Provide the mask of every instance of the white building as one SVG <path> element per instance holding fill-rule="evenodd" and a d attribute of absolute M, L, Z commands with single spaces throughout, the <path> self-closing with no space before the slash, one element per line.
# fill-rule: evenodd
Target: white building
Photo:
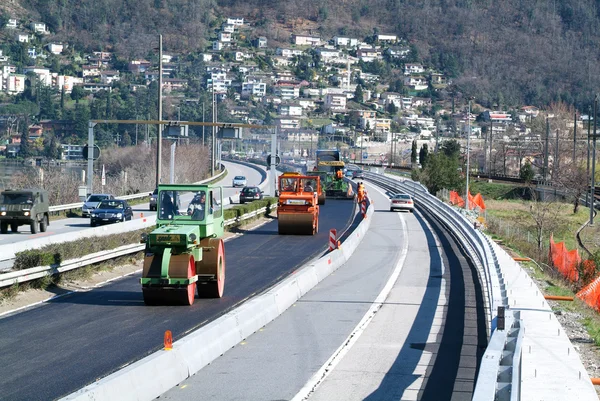
<path fill-rule="evenodd" d="M 377 36 L 377 40 L 380 42 L 388 42 L 393 43 L 398 41 L 397 35 L 391 34 L 378 34 Z"/>
<path fill-rule="evenodd" d="M 303 112 L 303 108 L 299 105 L 291 104 L 280 104 L 278 107 L 278 114 L 282 116 L 302 116 Z"/>
<path fill-rule="evenodd" d="M 231 24 L 224 23 L 222 26 L 222 30 L 223 32 L 234 33 L 235 31 L 235 25 Z"/>
<path fill-rule="evenodd" d="M 50 70 L 45 68 L 31 67 L 24 67 L 23 70 L 24 74 L 30 73 L 34 73 L 37 77 L 38 81 L 43 85 L 47 86 L 51 86 L 52 84 L 52 76 Z"/>
<path fill-rule="evenodd" d="M 424 65 L 412 63 L 407 63 L 406 65 L 405 63 L 404 75 L 419 74 L 423 73 L 425 70 L 423 66 Z"/>
<path fill-rule="evenodd" d="M 301 45 L 318 46 L 322 43 L 320 37 L 308 35 L 295 35 L 295 33 L 292 37 L 293 43 L 297 45 Z"/>
<path fill-rule="evenodd" d="M 343 37 L 336 36 L 333 38 L 334 44 L 335 46 L 354 47 L 358 46 L 359 41 L 355 38 Z"/>
<path fill-rule="evenodd" d="M 224 47 L 224 43 L 219 41 L 214 41 L 213 44 L 212 49 L 215 51 L 219 51 L 223 49 Z"/>
<path fill-rule="evenodd" d="M 6 25 L 6 28 L 11 29 L 16 29 L 18 25 L 17 24 L 17 19 L 9 19 Z"/>
<path fill-rule="evenodd" d="M 6 89 L 9 94 L 18 94 L 24 92 L 25 86 L 26 76 L 21 74 L 9 74 L 6 80 Z"/>
<path fill-rule="evenodd" d="M 244 18 L 228 18 L 226 23 L 229 24 L 233 25 L 240 26 L 244 25 Z"/>
<path fill-rule="evenodd" d="M 53 73 L 53 86 L 57 88 L 60 92 L 64 87 L 65 93 L 70 93 L 75 85 L 83 85 L 83 78 L 79 77 L 68 76 L 62 75 L 58 75 L 57 73 Z"/>
<path fill-rule="evenodd" d="M 266 83 L 254 81 L 248 81 L 242 83 L 242 97 L 246 98 L 253 97 L 257 98 L 261 98 L 266 95 Z"/>
<path fill-rule="evenodd" d="M 44 34 L 48 33 L 47 30 L 46 25 L 45 23 L 37 22 L 33 22 L 31 25 L 31 29 L 36 33 Z"/>
<path fill-rule="evenodd" d="M 20 33 L 22 34 L 17 34 L 17 36 L 16 38 L 18 42 L 23 43 L 29 43 L 30 40 L 29 35 Z"/>
<path fill-rule="evenodd" d="M 281 56 L 286 58 L 290 58 L 295 56 L 299 56 L 303 54 L 303 51 L 298 49 L 278 48 L 276 50 L 276 55 Z"/>
<path fill-rule="evenodd" d="M 275 95 L 279 96 L 283 100 L 289 100 L 298 98 L 300 96 L 299 89 L 298 85 L 288 84 L 278 84 L 274 89 Z"/>
<path fill-rule="evenodd" d="M 328 93 L 325 97 L 325 108 L 329 109 L 333 111 L 342 111 L 346 109 L 347 100 L 347 96 L 344 94 L 334 94 Z"/>
<path fill-rule="evenodd" d="M 110 85 L 115 82 L 120 80 L 120 76 L 119 71 L 102 71 L 100 75 L 101 81 L 103 84 Z"/>
<path fill-rule="evenodd" d="M 231 42 L 232 40 L 232 34 L 228 32 L 219 32 L 218 36 L 218 40 L 221 42 Z"/>
<path fill-rule="evenodd" d="M 59 43 L 50 43 L 46 46 L 48 50 L 48 51 L 53 54 L 58 55 L 62 53 L 64 49 L 64 45 Z"/>

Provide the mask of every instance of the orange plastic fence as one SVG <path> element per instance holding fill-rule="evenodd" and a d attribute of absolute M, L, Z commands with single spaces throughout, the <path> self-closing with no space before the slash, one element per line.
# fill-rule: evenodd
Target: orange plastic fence
<path fill-rule="evenodd" d="M 591 260 L 582 261 L 577 249 L 569 251 L 566 248 L 564 242 L 555 243 L 551 234 L 549 256 L 552 264 L 563 277 L 571 282 L 575 282 L 580 279 L 579 272 L 580 265 L 583 271 L 584 277 L 591 277 L 595 270 L 595 263 Z M 598 277 L 587 285 L 579 292 L 576 295 L 594 309 L 600 311 L 600 277 Z"/>
<path fill-rule="evenodd" d="M 486 208 L 484 203 L 483 198 L 480 193 L 474 196 L 473 197 L 469 191 L 468 195 L 469 203 L 469 209 L 474 209 L 478 207 L 483 210 Z M 449 199 L 450 204 L 455 205 L 459 207 L 464 207 L 465 203 L 464 199 L 455 191 L 450 191 L 450 201 Z"/>
<path fill-rule="evenodd" d="M 595 310 L 600 311 L 600 276 L 599 276 L 575 295 Z"/>

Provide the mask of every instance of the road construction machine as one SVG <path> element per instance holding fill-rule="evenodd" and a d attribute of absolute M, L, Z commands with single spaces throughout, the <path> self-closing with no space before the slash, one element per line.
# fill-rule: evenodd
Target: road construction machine
<path fill-rule="evenodd" d="M 300 234 L 313 235 L 318 232 L 318 226 L 319 210 L 317 189 L 320 185 L 320 179 L 316 176 L 305 176 L 298 173 L 284 173 L 279 178 L 278 222 L 278 230 L 279 234 Z"/>
<path fill-rule="evenodd" d="M 339 150 L 317 150 L 316 155 L 316 170 L 310 173 L 315 174 L 320 176 L 324 186 L 326 196 L 335 199 L 354 199 L 354 192 L 351 183 L 344 178 L 344 173 L 345 163 L 341 159 Z"/>
<path fill-rule="evenodd" d="M 223 191 L 221 187 L 209 185 L 189 185 L 170 184 L 159 185 L 157 197 L 157 226 L 151 233 L 142 235 L 142 242 L 146 244 L 144 263 L 141 281 L 143 298 L 146 305 L 161 305 L 165 304 L 192 305 L 195 299 L 196 291 L 199 298 L 219 298 L 223 296 L 225 277 L 225 259 L 224 242 L 222 238 L 224 232 Z M 182 208 L 182 204 L 189 203 L 188 208 Z"/>

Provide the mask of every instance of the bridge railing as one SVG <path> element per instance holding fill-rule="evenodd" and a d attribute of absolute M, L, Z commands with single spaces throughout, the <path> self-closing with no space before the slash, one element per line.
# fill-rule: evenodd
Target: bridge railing
<path fill-rule="evenodd" d="M 508 309 L 508 301 L 505 282 L 497 256 L 489 238 L 482 233 L 463 215 L 459 211 L 430 194 L 426 188 L 419 183 L 408 180 L 402 181 L 379 174 L 365 173 L 365 179 L 378 183 L 391 192 L 402 192 L 410 194 L 419 208 L 425 209 L 452 232 L 462 244 L 476 266 L 483 286 L 487 324 L 490 341 L 483 358 L 473 400 L 478 401 L 490 400 L 507 401 L 520 401 L 520 367 L 523 332 L 518 314 Z"/>

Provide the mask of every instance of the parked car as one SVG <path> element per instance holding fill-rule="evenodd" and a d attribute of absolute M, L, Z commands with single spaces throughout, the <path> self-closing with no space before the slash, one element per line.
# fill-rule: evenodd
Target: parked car
<path fill-rule="evenodd" d="M 158 189 L 155 189 L 154 192 L 150 193 L 149 208 L 150 211 L 156 211 L 157 209 L 157 201 Z"/>
<path fill-rule="evenodd" d="M 264 191 L 261 191 L 259 187 L 255 186 L 247 186 L 242 189 L 240 193 L 240 203 L 242 204 L 246 202 L 251 202 L 255 200 L 262 200 Z"/>
<path fill-rule="evenodd" d="M 401 210 L 406 210 L 410 212 L 414 212 L 414 202 L 411 196 L 403 193 L 399 193 L 392 196 L 390 200 L 390 211 Z"/>
<path fill-rule="evenodd" d="M 126 200 L 111 199 L 102 201 L 91 213 L 90 226 L 94 227 L 99 224 L 117 222 L 121 222 L 132 219 L 133 214 L 132 209 L 128 204 Z"/>
<path fill-rule="evenodd" d="M 115 199 L 113 195 L 109 194 L 91 194 L 84 203 L 82 207 L 82 217 L 89 217 L 91 213 L 102 201 Z"/>
<path fill-rule="evenodd" d="M 247 181 L 245 176 L 236 176 L 233 178 L 232 185 L 234 187 L 244 187 L 247 185 Z"/>

